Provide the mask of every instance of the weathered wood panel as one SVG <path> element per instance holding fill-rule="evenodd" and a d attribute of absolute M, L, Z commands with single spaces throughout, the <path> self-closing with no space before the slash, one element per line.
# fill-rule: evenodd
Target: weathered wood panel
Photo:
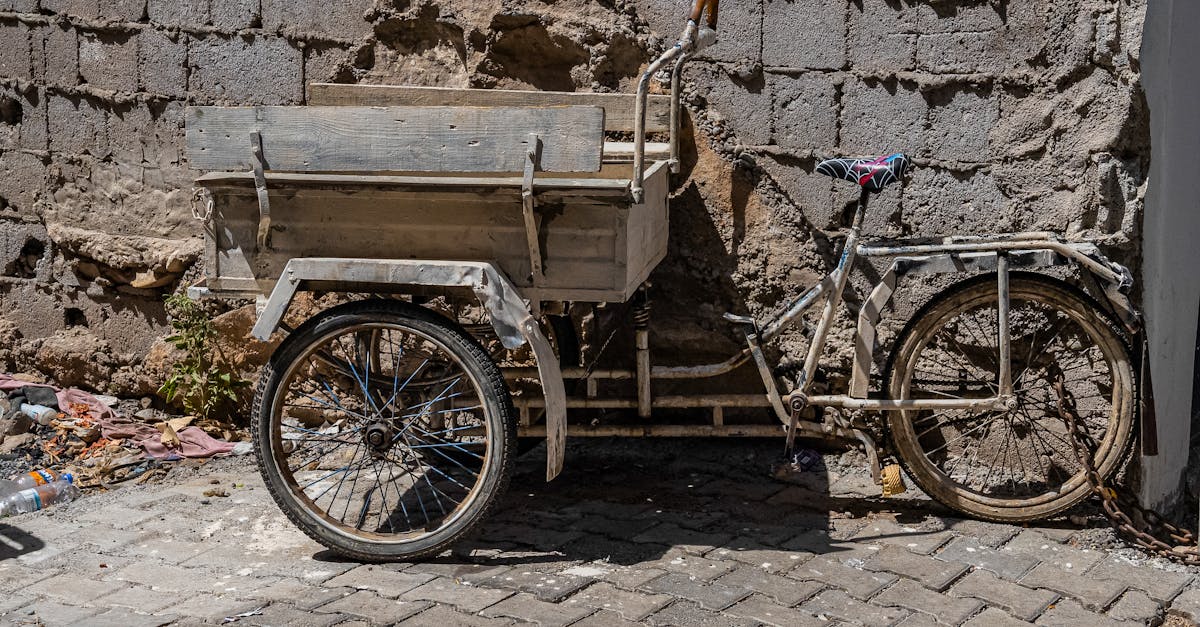
<path fill-rule="evenodd" d="M 242 170 L 251 167 L 251 131 L 261 132 L 266 169 L 305 172 L 335 171 L 488 172 L 517 172 L 523 169 L 531 132 L 541 139 L 541 170 L 549 172 L 592 172 L 600 170 L 603 139 L 604 110 L 593 106 L 529 108 L 480 107 L 263 107 L 191 107 L 187 113 L 187 148 L 190 167 L 201 170 Z"/>
<path fill-rule="evenodd" d="M 494 261 L 526 297 L 541 300 L 622 301 L 630 297 L 665 252 L 667 232 L 667 165 L 658 163 L 647 173 L 647 203 L 629 207 L 627 195 L 614 196 L 606 190 L 555 188 L 536 193 L 537 209 L 542 218 L 540 233 L 546 261 L 542 285 L 533 287 L 518 188 L 442 190 L 432 194 L 429 189 L 363 185 L 269 187 L 273 212 L 271 249 L 259 250 L 255 242 L 259 211 L 252 181 L 247 178 L 201 181 L 215 195 L 214 245 L 207 253 L 206 269 L 209 287 L 218 293 L 224 290 L 269 290 L 289 259 L 296 257 L 351 257 Z"/>
<path fill-rule="evenodd" d="M 596 93 L 474 89 L 380 85 L 314 83 L 309 86 L 309 104 L 317 106 L 475 106 L 534 107 L 576 105 L 591 105 L 605 108 L 605 130 L 629 132 L 634 131 L 634 95 L 619 93 Z M 647 132 L 665 132 L 670 130 L 670 96 L 652 94 L 647 101 Z"/>

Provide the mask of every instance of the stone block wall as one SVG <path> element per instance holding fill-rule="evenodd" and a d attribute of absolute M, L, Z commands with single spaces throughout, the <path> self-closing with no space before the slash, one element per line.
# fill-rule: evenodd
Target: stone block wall
<path fill-rule="evenodd" d="M 1113 256 L 1136 267 L 1141 206 L 1148 159 L 1147 116 L 1139 84 L 1138 57 L 1145 0 L 725 0 L 720 40 L 686 72 L 691 140 L 672 203 L 671 255 L 654 277 L 655 315 L 673 321 L 653 337 L 661 362 L 688 361 L 733 346 L 718 315 L 727 309 L 762 314 L 811 283 L 830 266 L 838 244 L 837 218 L 854 190 L 813 173 L 818 155 L 904 150 L 918 165 L 908 181 L 880 195 L 869 218 L 870 234 L 889 236 L 1046 229 L 1100 238 Z M 199 274 L 200 226 L 189 213 L 192 172 L 183 153 L 182 111 L 190 104 L 303 104 L 307 82 L 321 81 L 628 92 L 648 57 L 674 41 L 688 7 L 685 0 L 488 0 L 0 0 L 0 370 L 34 370 L 110 392 L 145 394 L 158 384 L 143 365 L 166 330 L 161 298 Z M 785 358 L 795 355 L 802 343 L 790 336 L 782 345 Z M 62 368 L 74 359 L 88 368 Z"/>

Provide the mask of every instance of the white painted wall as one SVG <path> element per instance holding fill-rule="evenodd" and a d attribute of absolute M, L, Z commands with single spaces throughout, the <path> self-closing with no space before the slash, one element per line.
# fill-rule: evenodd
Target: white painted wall
<path fill-rule="evenodd" d="M 1152 148 L 1152 162 L 1144 221 L 1144 307 L 1147 318 L 1158 423 L 1160 455 L 1143 459 L 1142 501 L 1152 506 L 1167 504 L 1177 496 L 1188 457 L 1198 311 L 1200 304 L 1200 66 L 1196 65 L 1200 57 L 1200 3 L 1195 0 L 1149 0 L 1142 49 L 1143 80 L 1150 109 Z"/>

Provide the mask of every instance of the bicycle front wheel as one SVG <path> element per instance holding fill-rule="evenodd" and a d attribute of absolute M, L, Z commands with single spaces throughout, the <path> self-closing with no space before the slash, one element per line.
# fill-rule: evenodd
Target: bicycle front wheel
<path fill-rule="evenodd" d="M 1127 348 L 1116 325 L 1089 296 L 1070 285 L 1044 275 L 1016 272 L 1010 274 L 1010 324 L 1012 376 L 1018 406 L 1010 411 L 942 410 L 909 410 L 889 412 L 887 422 L 895 451 L 912 478 L 926 493 L 948 506 L 978 518 L 1009 522 L 1039 520 L 1063 512 L 1087 497 L 1091 490 L 1065 424 L 1058 413 L 1054 380 L 1063 379 L 1091 436 L 1099 443 L 1093 463 L 1105 479 L 1118 469 L 1130 446 L 1134 408 L 1134 378 Z M 941 293 L 915 316 L 896 342 L 885 377 L 891 399 L 945 399 L 986 398 L 998 395 L 999 345 L 997 276 L 993 273 L 966 280 Z"/>
<path fill-rule="evenodd" d="M 282 343 L 261 378 L 252 425 L 260 469 L 270 492 L 287 516 L 310 537 L 339 553 L 361 560 L 417 559 L 438 554 L 471 530 L 494 504 L 507 485 L 513 461 L 516 428 L 505 379 L 480 345 L 455 323 L 425 309 L 398 301 L 365 301 L 336 307 L 306 322 Z"/>

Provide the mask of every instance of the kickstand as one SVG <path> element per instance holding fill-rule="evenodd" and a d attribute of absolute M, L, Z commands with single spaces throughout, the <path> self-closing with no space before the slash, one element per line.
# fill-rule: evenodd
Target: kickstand
<path fill-rule="evenodd" d="M 785 457 L 790 460 L 793 456 L 795 439 L 799 420 L 799 416 L 801 409 L 797 406 L 792 406 L 790 414 L 790 419 L 786 434 L 785 451 Z"/>

